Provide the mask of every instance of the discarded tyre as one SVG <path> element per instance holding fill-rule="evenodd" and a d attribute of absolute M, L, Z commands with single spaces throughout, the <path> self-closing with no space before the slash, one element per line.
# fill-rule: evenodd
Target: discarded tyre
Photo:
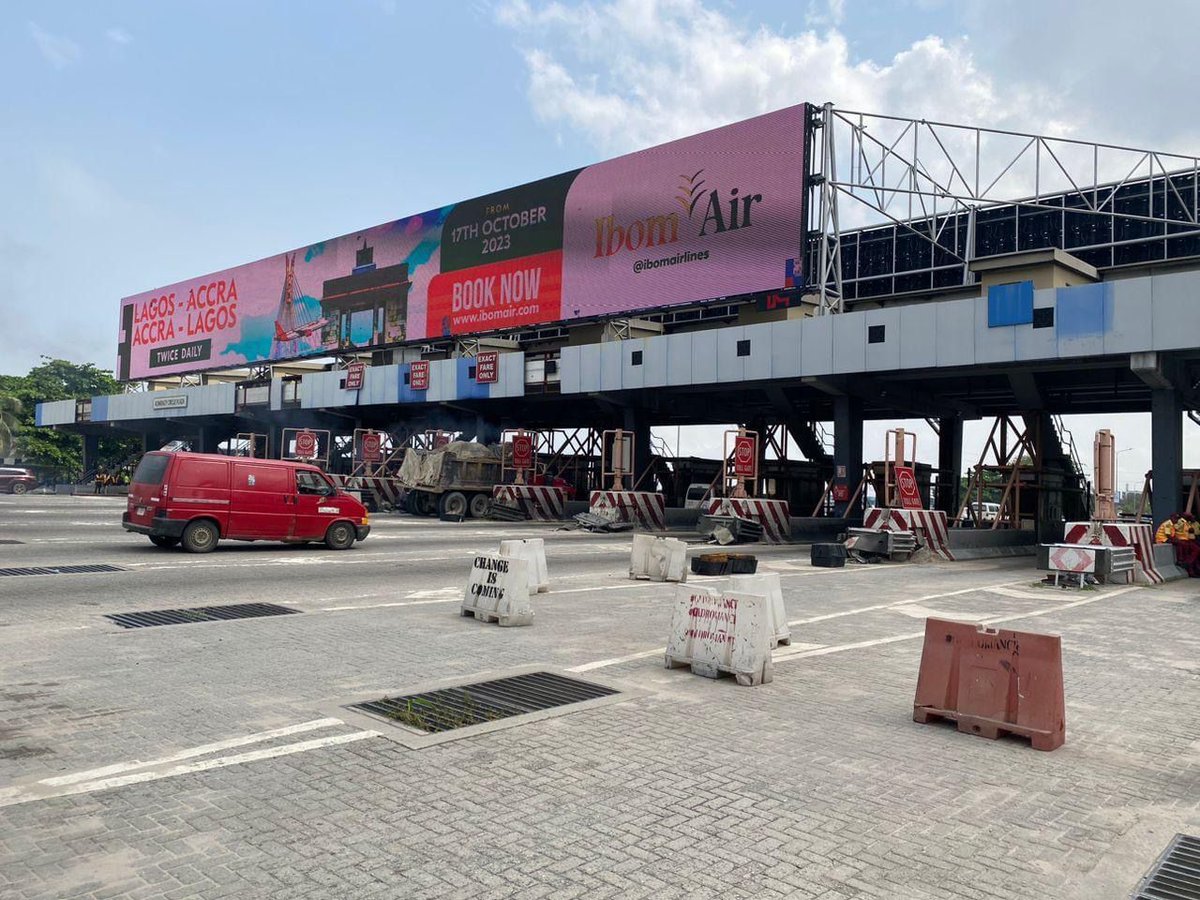
<path fill-rule="evenodd" d="M 690 565 L 692 574 L 707 576 L 718 576 L 726 574 L 726 569 L 728 562 L 728 554 L 701 554 L 692 557 Z"/>
<path fill-rule="evenodd" d="M 836 568 L 845 566 L 847 555 L 845 545 L 838 543 L 818 543 L 811 546 L 810 555 L 811 566 L 820 567 Z"/>
<path fill-rule="evenodd" d="M 757 560 L 755 556 L 750 554 L 729 554 L 727 574 L 755 574 L 757 567 Z"/>

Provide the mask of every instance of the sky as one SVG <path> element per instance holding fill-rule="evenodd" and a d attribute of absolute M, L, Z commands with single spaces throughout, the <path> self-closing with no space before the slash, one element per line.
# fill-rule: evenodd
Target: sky
<path fill-rule="evenodd" d="M 1190 0 L 1092 0 L 1085 8 L 1069 0 L 766 0 L 757 3 L 720 0 L 478 0 L 421 4 L 396 0 L 211 0 L 162 3 L 157 0 L 7 0 L 0 12 L 0 78 L 6 86 L 0 160 L 0 374 L 23 374 L 44 355 L 114 366 L 120 297 L 569 169 L 805 100 L 848 108 L 1194 153 L 1200 152 L 1200 118 L 1194 86 L 1194 37 L 1200 30 L 1200 5 Z M 1147 416 L 1071 422 L 1087 457 L 1095 427 L 1112 427 L 1122 449 L 1122 477 L 1149 468 Z M 1185 460 L 1200 466 L 1200 436 L 1187 424 Z M 967 458 L 986 435 L 987 423 L 968 423 Z M 706 432 L 696 438 L 705 450 L 718 449 L 720 438 Z M 937 444 L 930 433 L 918 455 L 934 459 Z M 881 429 L 868 429 L 867 444 L 882 452 Z"/>

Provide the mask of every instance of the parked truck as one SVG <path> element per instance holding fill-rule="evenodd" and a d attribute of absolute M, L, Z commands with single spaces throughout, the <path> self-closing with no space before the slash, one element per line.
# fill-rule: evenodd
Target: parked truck
<path fill-rule="evenodd" d="M 404 503 L 406 511 L 415 515 L 439 515 L 450 518 L 463 517 L 484 517 L 488 511 L 494 486 L 502 482 L 501 447 L 457 440 L 434 450 L 407 449 L 398 474 L 399 481 L 406 492 Z"/>

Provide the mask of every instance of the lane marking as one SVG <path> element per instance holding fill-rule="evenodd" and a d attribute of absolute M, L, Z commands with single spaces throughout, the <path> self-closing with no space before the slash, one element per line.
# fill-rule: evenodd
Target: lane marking
<path fill-rule="evenodd" d="M 378 736 L 378 731 L 359 731 L 347 734 L 337 735 L 196 762 L 177 765 L 170 768 L 139 772 L 65 786 L 57 790 L 37 791 L 35 787 L 7 798 L 0 797 L 0 808 L 42 800 L 87 793 L 236 765 L 289 755 L 327 747 L 342 745 Z"/>
<path fill-rule="evenodd" d="M 773 661 L 786 661 L 830 654 L 911 640 L 925 635 L 923 631 L 914 632 L 838 645 L 818 645 L 794 644 L 797 650 L 789 649 L 773 653 Z M 1031 611 L 987 617 L 973 620 L 979 624 L 986 625 L 1041 616 L 1116 597 L 1140 589 L 1140 585 L 1132 585 L 1092 597 Z M 789 622 L 789 626 L 897 606 L 988 589 L 987 587 L 966 589 L 888 604 L 866 607 L 834 614 Z M 665 646 L 622 656 L 585 663 L 565 670 L 574 673 L 590 671 L 665 653 Z"/>
<path fill-rule="evenodd" d="M 461 589 L 454 588 L 456 596 L 431 599 L 416 599 L 381 603 L 320 607 L 321 611 L 339 611 L 397 607 L 462 602 Z M 538 595 L 541 599 L 552 599 L 559 595 L 623 589 L 634 590 L 658 587 L 660 583 L 641 581 L 624 584 L 554 590 Z M 428 592 L 415 592 L 419 594 Z"/>
<path fill-rule="evenodd" d="M 952 591 L 867 606 L 787 622 L 789 626 L 808 624 L 868 612 L 921 603 L 932 600 L 956 596 L 977 591 L 991 591 L 996 588 L 1003 587 L 1020 582 L 1009 581 L 997 585 L 973 587 Z"/>
<path fill-rule="evenodd" d="M 341 719 L 331 717 L 313 720 L 295 725 L 278 728 L 245 736 L 198 746 L 156 759 L 115 764 L 72 774 L 42 779 L 37 783 L 52 786 L 62 786 L 129 771 L 176 762 L 233 748 L 342 724 Z"/>

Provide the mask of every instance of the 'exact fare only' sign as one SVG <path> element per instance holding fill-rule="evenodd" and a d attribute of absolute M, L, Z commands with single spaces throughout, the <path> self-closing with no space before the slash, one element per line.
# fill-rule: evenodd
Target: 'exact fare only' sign
<path fill-rule="evenodd" d="M 479 352 L 476 357 L 476 382 L 480 384 L 498 383 L 498 369 L 499 353 L 495 351 Z"/>

